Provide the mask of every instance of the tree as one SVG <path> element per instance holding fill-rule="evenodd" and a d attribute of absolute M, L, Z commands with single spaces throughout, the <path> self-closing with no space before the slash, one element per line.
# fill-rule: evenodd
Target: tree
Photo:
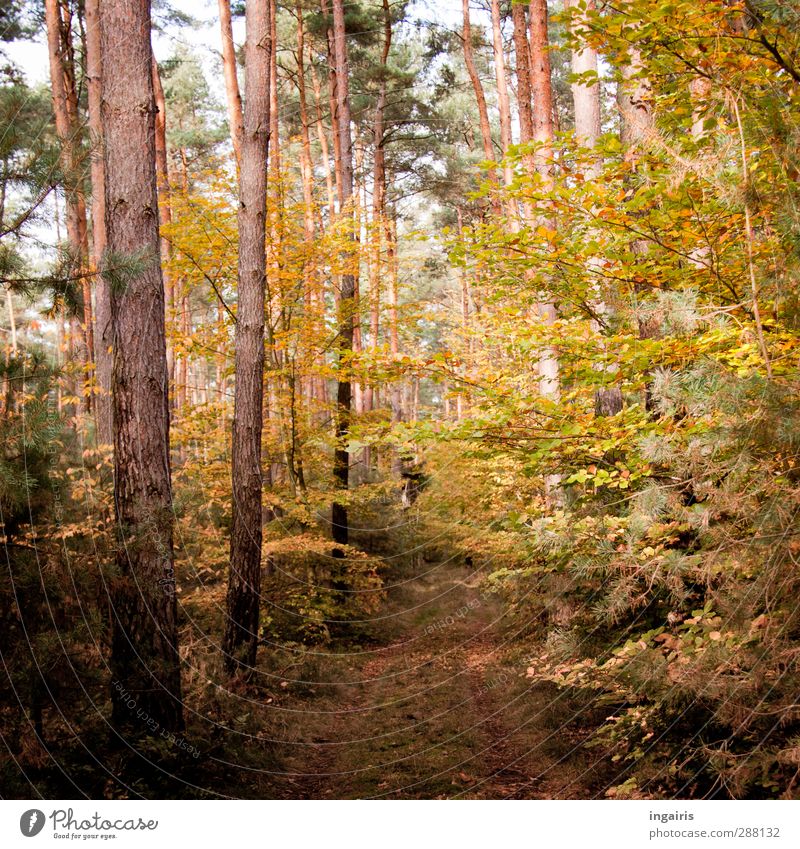
<path fill-rule="evenodd" d="M 500 122 L 501 153 L 504 158 L 508 155 L 512 140 L 510 100 L 509 96 L 505 62 L 504 48 L 501 25 L 500 0 L 491 0 L 492 40 Z M 509 185 L 513 178 L 513 170 L 506 159 L 503 169 L 505 185 Z"/>
<path fill-rule="evenodd" d="M 72 13 L 66 0 L 46 0 L 45 6 L 51 87 L 57 135 L 61 145 L 62 176 L 66 198 L 68 239 L 72 263 L 72 276 L 82 281 L 83 312 L 84 360 L 88 370 L 94 357 L 91 285 L 88 270 L 88 241 L 85 198 L 80 171 L 81 147 L 81 131 L 78 112 L 78 99 L 72 30 Z M 91 393 L 85 390 L 84 401 L 87 412 L 91 410 Z"/>
<path fill-rule="evenodd" d="M 270 28 L 268 0 L 251 0 L 246 7 L 244 129 L 242 137 L 239 194 L 238 304 L 235 333 L 235 387 L 231 463 L 232 485 L 232 518 L 226 628 L 223 643 L 226 668 L 230 671 L 253 668 L 256 658 L 261 594 L 262 490 L 261 448 L 263 423 L 264 321 L 266 274 L 265 240 L 268 150 L 270 119 Z"/>
<path fill-rule="evenodd" d="M 107 249 L 102 270 L 110 288 L 113 351 L 114 497 L 118 532 L 117 573 L 110 581 L 113 632 L 111 653 L 113 720 L 118 727 L 134 724 L 135 717 L 128 705 L 131 697 L 161 728 L 175 730 L 183 725 L 177 633 L 177 614 L 173 558 L 172 498 L 170 477 L 168 384 L 164 319 L 164 288 L 160 265 L 155 156 L 155 107 L 151 71 L 150 0 L 105 0 L 100 9 L 103 101 L 102 118 L 105 158 L 105 192 Z"/>
<path fill-rule="evenodd" d="M 465 62 L 475 95 L 478 109 L 484 156 L 487 161 L 493 161 L 495 157 L 487 105 L 484 90 L 477 69 L 474 58 L 473 39 L 470 16 L 469 0 L 462 0 L 463 22 L 462 37 Z M 494 174 L 493 170 L 490 175 Z"/>
<path fill-rule="evenodd" d="M 105 277 L 99 273 L 106 244 L 105 217 L 105 178 L 102 130 L 102 66 L 99 0 L 85 0 L 85 16 L 86 76 L 88 95 L 88 122 L 91 146 L 91 180 L 92 270 L 96 274 L 94 347 L 97 387 L 95 406 L 98 440 L 101 444 L 110 445 L 113 440 L 113 430 L 111 404 L 111 318 L 110 293 Z"/>
<path fill-rule="evenodd" d="M 336 421 L 335 425 L 336 437 L 333 470 L 335 485 L 345 492 L 349 485 L 349 454 L 347 442 L 350 428 L 352 385 L 348 371 L 350 367 L 349 358 L 353 349 L 354 319 L 357 279 L 352 266 L 353 246 L 349 247 L 345 262 L 348 266 L 341 276 L 341 287 L 338 308 L 338 330 L 337 345 L 340 371 L 337 382 Z M 352 216 L 353 180 L 353 152 L 349 89 L 349 68 L 343 0 L 332 0 L 334 63 L 336 99 L 336 119 L 335 134 L 339 141 L 340 205 L 342 214 Z M 334 500 L 332 507 L 332 534 L 335 542 L 343 544 L 348 543 L 348 529 L 347 508 L 342 500 Z M 351 243 L 355 241 L 355 235 L 351 229 L 348 239 Z"/>
<path fill-rule="evenodd" d="M 242 103 L 238 81 L 235 48 L 233 40 L 232 23 L 230 0 L 218 0 L 221 33 L 223 74 L 224 74 L 229 126 L 232 144 L 236 161 L 238 167 L 241 162 L 241 142 L 243 131 L 243 122 Z"/>

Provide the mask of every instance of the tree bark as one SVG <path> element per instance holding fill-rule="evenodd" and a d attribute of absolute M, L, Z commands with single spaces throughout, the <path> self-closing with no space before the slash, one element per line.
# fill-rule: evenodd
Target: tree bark
<path fill-rule="evenodd" d="M 162 728 L 176 730 L 183 726 L 177 634 L 169 448 L 169 420 L 164 318 L 164 290 L 160 267 L 155 160 L 155 105 L 152 85 L 149 0 L 104 0 L 101 6 L 102 72 L 103 97 L 102 114 L 105 149 L 106 223 L 108 254 L 114 263 L 132 265 L 124 274 L 105 266 L 105 273 L 110 286 L 113 342 L 114 489 L 119 538 L 116 563 L 120 574 L 112 583 L 113 630 L 111 663 L 114 682 L 112 686 L 113 720 L 118 727 L 135 723 L 130 698 Z"/>
<path fill-rule="evenodd" d="M 533 127 L 530 61 L 530 47 L 528 39 L 525 7 L 515 3 L 512 7 L 512 15 L 516 65 L 517 95 L 520 129 L 520 143 L 525 144 L 530 142 L 534 139 Z"/>
<path fill-rule="evenodd" d="M 222 61 L 226 95 L 226 101 L 231 140 L 234 152 L 237 168 L 241 166 L 241 149 L 243 130 L 243 121 L 242 102 L 238 80 L 235 47 L 233 40 L 232 23 L 230 0 L 218 0 L 222 47 Z"/>
<path fill-rule="evenodd" d="M 230 567 L 227 601 L 227 621 L 223 644 L 226 670 L 251 669 L 255 663 L 258 639 L 261 577 L 262 505 L 261 447 L 263 422 L 264 320 L 266 277 L 266 255 L 265 248 L 267 177 L 270 116 L 270 26 L 268 0 L 249 0 L 246 9 L 244 132 L 242 142 L 239 187 L 240 200 L 238 216 L 239 241 L 238 270 L 239 291 L 235 341 L 235 383 L 232 446 L 232 476 L 233 494 Z"/>
<path fill-rule="evenodd" d="M 341 287 L 338 308 L 338 332 L 337 345 L 340 371 L 337 381 L 337 397 L 335 430 L 336 442 L 333 467 L 334 484 L 339 490 L 346 491 L 349 485 L 349 457 L 347 441 L 349 436 L 352 398 L 352 386 L 350 376 L 345 370 L 350 368 L 349 359 L 353 349 L 354 323 L 354 310 L 356 294 L 356 276 L 352 268 L 347 268 L 341 277 Z M 352 200 L 354 180 L 349 87 L 349 64 L 345 31 L 344 0 L 333 0 L 333 30 L 334 68 L 336 84 L 336 134 L 339 140 L 340 161 L 339 168 L 341 213 L 352 216 Z M 332 535 L 335 542 L 345 545 L 348 541 L 348 528 L 347 507 L 343 500 L 335 500 L 332 506 Z M 355 235 L 351 230 L 345 263 L 349 265 L 355 262 Z"/>

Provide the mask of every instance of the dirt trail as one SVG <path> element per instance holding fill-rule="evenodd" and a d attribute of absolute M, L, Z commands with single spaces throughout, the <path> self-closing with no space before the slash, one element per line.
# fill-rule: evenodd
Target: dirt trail
<path fill-rule="evenodd" d="M 381 640 L 313 656 L 313 663 L 301 669 L 305 684 L 289 683 L 282 707 L 285 775 L 273 795 L 297 798 L 582 798 L 594 795 L 591 757 L 580 746 L 580 737 L 562 727 L 565 711 L 561 696 L 549 686 L 531 683 L 525 676 L 524 656 L 511 660 L 509 637 L 513 634 L 499 602 L 481 593 L 479 578 L 460 566 L 427 564 L 426 573 L 393 589 L 372 627 Z"/>

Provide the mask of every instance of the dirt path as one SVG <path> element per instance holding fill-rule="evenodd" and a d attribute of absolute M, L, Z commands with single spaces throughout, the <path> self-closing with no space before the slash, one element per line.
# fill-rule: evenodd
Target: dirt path
<path fill-rule="evenodd" d="M 269 794 L 297 798 L 569 798 L 593 796 L 590 758 L 577 737 L 562 726 L 565 713 L 561 695 L 546 685 L 531 683 L 525 676 L 524 656 L 515 661 L 509 650 L 512 630 L 498 601 L 481 593 L 478 577 L 461 567 L 427 564 L 424 574 L 393 589 L 371 627 L 381 639 L 340 650 L 313 654 L 294 668 L 280 707 L 285 753 L 281 763 L 285 776 Z"/>

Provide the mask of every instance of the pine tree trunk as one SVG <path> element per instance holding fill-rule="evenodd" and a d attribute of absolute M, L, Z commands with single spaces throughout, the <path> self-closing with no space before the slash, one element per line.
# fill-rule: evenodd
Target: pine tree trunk
<path fill-rule="evenodd" d="M 56 132 L 60 145 L 66 207 L 67 236 L 72 258 L 70 274 L 81 282 L 83 306 L 83 359 L 86 366 L 92 365 L 94 354 L 91 285 L 88 269 L 88 237 L 86 221 L 86 208 L 79 167 L 80 130 L 71 25 L 71 13 L 61 0 L 46 0 L 45 7 L 51 86 Z M 91 411 L 91 393 L 85 390 L 84 405 L 87 412 Z M 86 383 L 91 384 L 91 376 L 87 367 Z"/>
<path fill-rule="evenodd" d="M 164 729 L 180 729 L 183 724 L 176 622 L 177 614 L 173 565 L 172 510 L 169 452 L 169 419 L 164 320 L 164 291 L 160 268 L 155 161 L 155 105 L 152 85 L 149 0 L 102 0 L 101 15 L 103 105 L 102 114 L 105 149 L 106 225 L 108 251 L 116 263 L 130 262 L 136 269 L 123 275 L 106 272 L 111 291 L 113 348 L 114 480 L 116 514 L 120 539 L 117 554 L 118 575 L 111 584 L 114 621 L 111 655 L 113 720 L 118 727 L 136 722 L 130 699 Z"/>
<path fill-rule="evenodd" d="M 353 347 L 356 276 L 351 267 L 342 275 L 338 311 L 338 335 L 337 344 L 340 372 L 337 382 L 337 397 L 335 431 L 336 440 L 333 469 L 334 485 L 345 492 L 349 485 L 349 457 L 347 441 L 349 436 L 352 398 L 352 386 L 349 374 L 342 373 L 349 365 L 348 360 Z M 336 136 L 339 140 L 340 201 L 342 214 L 352 216 L 352 201 L 354 181 L 349 88 L 349 65 L 345 31 L 344 0 L 333 0 L 333 39 L 336 86 Z M 343 501 L 335 500 L 332 506 L 332 534 L 335 542 L 345 545 L 348 541 L 347 507 Z M 354 263 L 355 237 L 350 231 L 347 262 Z"/>
<path fill-rule="evenodd" d="M 222 48 L 222 61 L 226 95 L 226 101 L 231 140 L 238 169 L 241 164 L 241 143 L 243 132 L 243 122 L 242 103 L 238 81 L 235 48 L 233 40 L 232 23 L 230 0 L 218 0 Z"/>
<path fill-rule="evenodd" d="M 381 238 L 384 227 L 387 182 L 386 173 L 385 128 L 385 114 L 387 91 L 387 69 L 392 40 L 392 24 L 389 0 L 383 0 L 384 38 L 381 56 L 381 76 L 373 126 L 373 179 L 372 216 L 370 234 L 371 257 L 369 286 L 370 310 L 370 343 L 373 350 L 377 349 L 380 325 L 380 304 L 382 271 L 381 264 Z M 371 411 L 375 405 L 375 394 L 373 385 L 369 384 L 365 391 L 364 408 Z"/>
<path fill-rule="evenodd" d="M 156 133 L 155 139 L 157 185 L 159 202 L 159 227 L 169 226 L 172 221 L 172 216 L 166 132 L 166 103 L 159 70 L 154 56 L 152 62 L 152 73 L 155 101 L 157 112 L 155 122 Z M 171 257 L 171 245 L 169 240 L 162 236 L 160 240 L 160 251 L 166 298 L 165 314 L 170 321 L 174 320 L 174 309 L 175 289 L 169 269 L 169 264 Z M 174 392 L 175 362 L 174 347 L 168 338 L 167 343 L 167 359 L 169 380 Z"/>
<path fill-rule="evenodd" d="M 499 0 L 491 0 L 491 11 L 493 42 L 494 63 L 500 122 L 500 135 L 502 156 L 507 157 L 512 141 L 510 103 L 506 73 Z M 504 162 L 503 167 L 504 181 L 506 186 L 510 185 L 513 179 L 513 172 L 509 162 Z"/>
<path fill-rule="evenodd" d="M 326 130 L 323 119 L 321 92 L 321 87 L 319 79 L 312 61 L 310 68 L 312 79 L 312 85 L 315 99 L 316 127 L 326 181 L 326 194 L 328 202 L 328 217 L 332 219 L 336 211 L 336 195 L 330 165 L 330 154 Z"/>
<path fill-rule="evenodd" d="M 86 71 L 88 95 L 88 121 L 92 148 L 90 169 L 92 192 L 91 204 L 93 271 L 99 272 L 106 245 L 105 214 L 105 187 L 101 108 L 102 100 L 102 63 L 99 0 L 86 0 L 85 6 L 86 24 Z M 112 445 L 113 431 L 111 401 L 111 319 L 110 292 L 105 278 L 98 273 L 95 278 L 95 331 L 94 336 L 97 391 L 95 398 L 95 411 L 99 444 Z"/>
<path fill-rule="evenodd" d="M 261 447 L 263 422 L 264 322 L 266 275 L 265 241 L 268 152 L 270 117 L 270 38 L 268 0 L 249 0 L 246 9 L 245 85 L 244 120 L 239 181 L 240 202 L 238 216 L 239 241 L 238 274 L 239 285 L 237 319 L 235 331 L 235 384 L 232 444 L 232 476 L 233 494 L 230 568 L 227 601 L 227 621 L 223 644 L 226 668 L 230 672 L 254 667 L 258 640 L 261 577 L 262 505 Z"/>
<path fill-rule="evenodd" d="M 484 156 L 487 161 L 493 161 L 495 157 L 487 105 L 483 88 L 475 65 L 472 41 L 472 34 L 470 17 L 469 0 L 462 0 L 463 22 L 462 37 L 465 63 L 475 94 L 479 117 Z M 493 169 L 489 173 L 491 180 L 497 180 Z"/>
<path fill-rule="evenodd" d="M 546 0 L 531 0 L 529 8 L 529 17 L 531 60 L 530 64 L 531 82 L 530 86 L 534 104 L 533 117 L 533 128 L 534 140 L 541 143 L 536 155 L 536 166 L 547 185 L 552 185 L 552 171 L 551 166 L 553 133 L 553 102 L 548 30 L 548 9 Z"/>
<path fill-rule="evenodd" d="M 533 129 L 533 121 L 531 100 L 530 47 L 528 39 L 525 7 L 515 3 L 512 7 L 512 15 L 516 64 L 517 96 L 520 130 L 520 143 L 525 144 L 531 142 L 534 136 Z"/>
<path fill-rule="evenodd" d="M 305 244 L 304 270 L 303 274 L 305 283 L 304 300 L 307 323 L 317 331 L 318 318 L 324 306 L 318 271 L 314 258 L 315 218 L 313 186 L 313 166 L 310 135 L 310 118 L 308 109 L 305 67 L 305 31 L 302 5 L 296 7 L 297 23 L 297 81 L 301 128 L 300 172 L 303 197 L 304 240 Z M 306 381 L 306 393 L 310 401 L 322 399 L 321 380 L 318 376 L 311 374 Z"/>

